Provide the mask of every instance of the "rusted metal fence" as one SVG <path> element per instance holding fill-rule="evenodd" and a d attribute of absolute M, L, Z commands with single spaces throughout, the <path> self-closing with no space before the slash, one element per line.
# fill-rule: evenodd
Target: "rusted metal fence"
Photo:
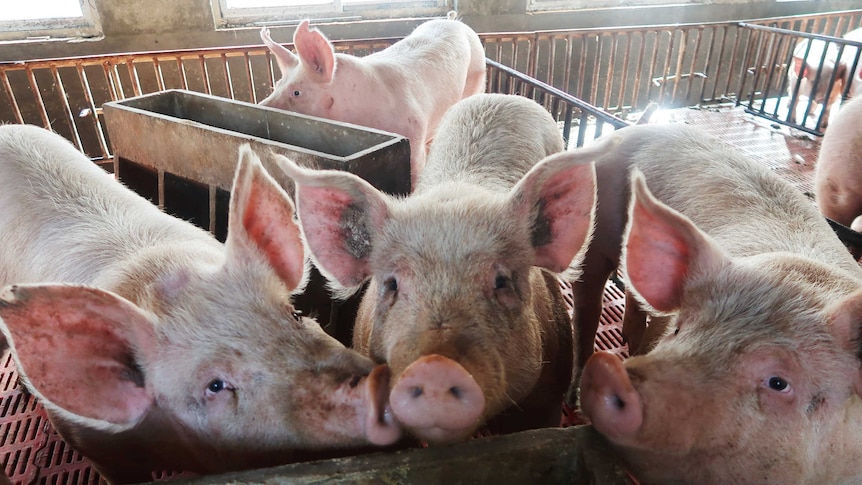
<path fill-rule="evenodd" d="M 746 55 L 758 39 L 752 39 L 751 25 L 768 26 L 800 32 L 810 32 L 839 37 L 862 25 L 862 9 L 818 15 L 764 19 L 742 24 L 733 22 L 539 32 L 487 34 L 482 35 L 488 57 L 557 88 L 604 110 L 619 115 L 642 110 L 652 101 L 664 107 L 677 107 L 728 102 L 747 97 L 749 85 L 740 84 L 751 68 L 752 57 Z"/>
<path fill-rule="evenodd" d="M 748 83 L 759 59 L 748 54 L 752 48 L 751 29 L 734 22 L 705 24 L 482 35 L 489 61 L 489 91 L 515 92 L 534 97 L 548 108 L 568 129 L 579 128 L 571 143 L 578 145 L 597 133 L 580 130 L 596 120 L 600 121 L 597 131 L 601 134 L 605 111 L 621 116 L 642 110 L 652 101 L 666 107 L 719 103 L 749 98 Z M 260 45 L 224 48 L 141 53 L 0 63 L 0 122 L 29 123 L 51 128 L 69 139 L 95 160 L 111 158 L 110 144 L 101 115 L 102 103 L 173 88 L 184 89 L 255 103 L 268 94 L 279 74 L 267 49 Z M 838 36 L 862 25 L 862 10 L 821 15 L 762 20 L 757 25 Z M 336 50 L 362 56 L 385 48 L 398 38 L 336 42 Z"/>
<path fill-rule="evenodd" d="M 817 135 L 822 135 L 829 116 L 829 103 L 847 98 L 852 89 L 856 70 L 862 55 L 862 43 L 832 36 L 802 33 L 787 29 L 747 24 L 740 24 L 747 31 L 748 39 L 744 65 L 751 66 L 742 73 L 737 104 L 745 105 L 747 112 Z M 790 70 L 794 71 L 795 76 L 788 76 Z"/>

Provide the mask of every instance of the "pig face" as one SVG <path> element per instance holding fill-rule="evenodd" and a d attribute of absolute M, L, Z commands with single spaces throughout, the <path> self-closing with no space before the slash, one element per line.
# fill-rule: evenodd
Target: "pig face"
<path fill-rule="evenodd" d="M 733 260 L 689 220 L 651 197 L 641 175 L 636 176 L 626 247 L 626 269 L 630 284 L 641 300 L 656 311 L 673 316 L 667 332 L 651 352 L 622 362 L 612 354 L 598 353 L 587 362 L 581 382 L 581 407 L 598 431 L 615 444 L 634 473 L 643 483 L 836 483 L 858 475 L 860 416 L 860 366 L 855 345 L 862 292 L 858 292 L 859 283 L 840 271 L 785 252 Z"/>
<path fill-rule="evenodd" d="M 228 240 L 219 258 L 181 259 L 168 247 L 155 247 L 126 268 L 127 281 L 112 291 L 74 285 L 40 284 L 8 286 L 0 295 L 0 325 L 29 388 L 42 400 L 54 420 L 111 481 L 140 481 L 122 462 L 124 453 L 109 445 L 117 436 L 142 448 L 166 448 L 169 458 L 148 459 L 135 454 L 136 466 L 211 472 L 290 462 L 295 451 L 393 443 L 401 434 L 386 415 L 389 371 L 325 335 L 315 321 L 298 315 L 291 306 L 290 293 L 302 286 L 305 272 L 304 250 L 289 198 L 267 173 L 249 147 L 243 148 L 231 201 Z M 188 244 L 207 254 L 212 243 L 192 232 Z M 94 430 L 105 433 L 91 440 L 76 441 Z"/>
<path fill-rule="evenodd" d="M 319 268 L 332 281 L 345 288 L 355 287 L 370 279 L 357 322 L 354 337 L 354 347 L 378 361 L 389 363 L 396 381 L 390 397 L 396 418 L 417 437 L 437 444 L 467 438 L 483 421 L 517 402 L 534 388 L 542 366 L 543 323 L 552 320 L 550 305 L 537 305 L 538 298 L 550 298 L 541 269 L 563 272 L 581 252 L 591 233 L 595 190 L 593 151 L 552 155 L 538 164 L 509 192 L 494 192 L 472 185 L 446 183 L 402 200 L 391 199 L 355 176 L 343 172 L 306 170 L 282 158 L 281 166 L 297 183 L 297 203 L 303 230 Z M 441 391 L 432 404 L 417 404 L 416 398 L 431 394 L 434 389 Z"/>
<path fill-rule="evenodd" d="M 261 30 L 261 37 L 275 57 L 282 76 L 276 84 L 272 93 L 260 103 L 262 105 L 320 117 L 331 118 L 330 111 L 335 102 L 331 84 L 335 74 L 336 60 L 333 45 L 317 30 L 309 30 L 309 21 L 305 20 L 298 26 L 293 39 L 298 55 L 294 54 L 283 46 L 272 41 L 268 29 Z"/>

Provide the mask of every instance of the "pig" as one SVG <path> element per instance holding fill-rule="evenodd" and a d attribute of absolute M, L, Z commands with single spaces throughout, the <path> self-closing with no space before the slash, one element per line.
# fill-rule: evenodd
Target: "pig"
<path fill-rule="evenodd" d="M 532 100 L 513 95 L 483 94 L 460 100 L 443 118 L 415 192 L 404 199 L 387 196 L 349 173 L 307 170 L 282 158 L 280 165 L 296 183 L 297 212 L 313 260 L 337 290 L 348 294 L 367 281 L 353 333 L 353 347 L 379 363 L 388 363 L 393 373 L 390 400 L 395 420 L 413 436 L 431 445 L 466 440 L 481 426 L 495 434 L 560 424 L 562 400 L 571 378 L 573 353 L 571 321 L 562 298 L 558 273 L 575 274 L 592 229 L 595 193 L 593 165 L 574 163 L 594 157 L 600 147 L 574 153 L 564 152 L 560 131 L 550 114 Z"/>
<path fill-rule="evenodd" d="M 815 168 L 814 181 L 815 200 L 819 209 L 823 215 L 846 226 L 851 226 L 856 218 L 862 215 L 862 99 L 858 97 L 845 103 L 836 115 L 832 126 L 825 132 L 821 143 Z"/>
<path fill-rule="evenodd" d="M 208 473 L 278 464 L 301 459 L 306 451 L 389 444 L 400 438 L 400 430 L 386 415 L 389 371 L 327 336 L 314 320 L 298 315 L 290 303 L 291 292 L 303 288 L 307 263 L 292 203 L 246 144 L 241 148 L 230 206 L 228 238 L 224 245 L 207 232 L 164 212 L 111 178 L 59 135 L 33 125 L 0 126 L 0 227 L 3 243 L 0 255 L 0 326 L 28 391 L 39 398 L 62 437 L 91 460 L 97 471 L 112 483 L 151 481 L 153 469 Z"/>
<path fill-rule="evenodd" d="M 427 148 L 445 111 L 462 98 L 484 92 L 486 71 L 484 48 L 477 34 L 467 25 L 457 20 L 452 13 L 447 19 L 435 19 L 421 24 L 407 37 L 383 50 L 364 57 L 358 57 L 334 52 L 334 47 L 319 30 L 309 28 L 308 19 L 301 22 L 294 34 L 295 54 L 272 40 L 268 28 L 261 29 L 261 37 L 274 56 L 282 74 L 272 93 L 259 104 L 267 106 L 388 131 L 404 136 L 409 140 L 411 155 L 411 180 L 413 186 L 425 163 Z"/>
<path fill-rule="evenodd" d="M 805 97 L 807 107 L 801 121 L 802 124 L 811 116 L 818 105 L 822 108 L 820 127 L 824 128 L 828 127 L 831 106 L 840 98 L 843 91 L 846 75 L 846 66 L 839 62 L 839 52 L 836 44 L 819 39 L 806 39 L 799 42 L 793 50 L 792 64 L 788 71 L 789 120 L 797 124 L 798 117 L 797 108 L 800 97 Z"/>
<path fill-rule="evenodd" d="M 843 66 L 845 78 L 845 85 L 849 85 L 848 97 L 852 98 L 862 96 L 862 58 L 859 53 L 859 47 L 851 45 L 846 45 L 840 59 L 840 61 Z M 842 37 L 846 40 L 862 43 L 862 27 L 849 32 Z"/>
<path fill-rule="evenodd" d="M 580 392 L 581 410 L 595 429 L 613 445 L 632 474 L 643 484 L 671 483 L 712 484 L 743 483 L 784 484 L 860 483 L 862 476 L 862 412 L 859 340 L 862 317 L 862 271 L 812 204 L 800 191 L 738 150 L 691 127 L 680 125 L 626 127 L 614 134 L 622 140 L 596 163 L 598 172 L 604 163 L 615 168 L 616 182 L 624 183 L 632 172 L 630 207 L 600 197 L 598 204 L 617 204 L 614 209 L 626 214 L 623 261 L 626 284 L 642 307 L 669 320 L 668 327 L 648 353 L 623 361 L 610 353 L 596 352 L 583 369 Z"/>

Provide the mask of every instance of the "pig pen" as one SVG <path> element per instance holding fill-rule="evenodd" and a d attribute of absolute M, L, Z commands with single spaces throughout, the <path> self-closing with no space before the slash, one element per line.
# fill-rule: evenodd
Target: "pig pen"
<path fill-rule="evenodd" d="M 569 146 L 579 146 L 636 118 L 651 101 L 663 108 L 651 118 L 653 123 L 678 122 L 696 124 L 745 150 L 810 194 L 811 176 L 820 139 L 754 116 L 739 106 L 753 82 L 754 60 L 747 56 L 750 36 L 742 23 L 720 23 L 633 28 L 481 35 L 488 55 L 488 91 L 523 95 L 538 101 L 557 118 Z M 0 64 L 0 84 L 7 103 L 0 104 L 0 121 L 41 125 L 64 135 L 96 162 L 134 186 L 136 180 L 149 178 L 150 198 L 170 211 L 172 196 L 196 197 L 201 213 L 217 215 L 225 206 L 225 196 L 216 185 L 173 174 L 167 167 L 148 167 L 144 160 L 131 160 L 126 177 L 105 115 L 107 102 L 129 105 L 148 94 L 178 89 L 254 104 L 267 95 L 279 71 L 262 45 L 221 49 L 131 54 Z M 303 484 L 323 479 L 348 483 L 382 481 L 410 482 L 418 479 L 467 481 L 631 483 L 602 439 L 588 427 L 571 426 L 567 429 L 540 430 L 510 436 L 485 438 L 447 448 L 376 454 L 200 479 L 197 483 L 254 482 L 271 479 Z M 7 352 L 3 357 L 0 397 L 0 459 L 13 483 L 97 483 L 101 481 L 86 459 L 66 445 L 52 429 L 40 404 L 19 387 L 14 366 Z M 839 34 L 861 24 L 862 10 L 816 16 L 758 20 L 748 23 Z M 596 348 L 627 356 L 619 331 L 624 298 L 619 284 L 608 283 Z M 338 50 L 362 55 L 387 47 L 397 38 L 338 42 Z M 579 419 L 564 409 L 562 425 L 577 425 Z M 217 231 L 216 216 L 200 224 Z M 166 473 L 153 479 L 184 479 Z M 561 287 L 571 308 L 571 292 Z"/>

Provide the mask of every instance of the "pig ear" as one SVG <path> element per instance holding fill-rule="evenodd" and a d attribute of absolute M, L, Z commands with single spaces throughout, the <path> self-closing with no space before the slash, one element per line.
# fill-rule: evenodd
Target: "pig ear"
<path fill-rule="evenodd" d="M 16 364 L 36 394 L 48 408 L 69 420 L 102 429 L 121 431 L 132 427 L 142 419 L 154 402 L 144 383 L 145 376 L 136 360 L 142 355 L 152 356 L 155 341 L 153 320 L 135 305 L 112 293 L 87 287 L 63 285 L 22 285 L 7 287 L 0 292 L 0 327 L 10 345 Z"/>
<path fill-rule="evenodd" d="M 830 331 L 834 337 L 838 346 L 853 355 L 862 365 L 862 290 L 858 290 L 826 308 L 825 312 Z M 856 393 L 862 395 L 862 371 L 857 371 L 854 381 Z"/>
<path fill-rule="evenodd" d="M 293 219 L 294 207 L 287 194 L 265 170 L 256 154 L 245 144 L 239 150 L 240 157 L 233 186 L 229 215 L 227 247 L 228 251 L 228 264 L 242 265 L 250 255 L 262 255 L 290 290 L 302 287 L 307 276 L 303 244 L 299 228 Z"/>
<path fill-rule="evenodd" d="M 299 58 L 289 50 L 280 44 L 276 43 L 271 38 L 269 28 L 262 28 L 260 33 L 261 39 L 275 57 L 277 63 L 283 76 L 299 64 Z"/>
<path fill-rule="evenodd" d="M 328 83 L 332 80 L 335 68 L 335 55 L 333 46 L 318 29 L 309 30 L 309 20 L 303 20 L 298 27 L 294 35 L 294 43 L 300 58 L 307 67 L 318 74 L 321 82 Z"/>
<path fill-rule="evenodd" d="M 696 271 L 700 272 L 717 271 L 721 265 L 729 263 L 729 259 L 711 239 L 683 215 L 660 202 L 650 193 L 642 173 L 635 168 L 632 177 L 632 201 L 629 210 L 629 221 L 625 239 L 625 268 L 628 280 L 637 294 L 656 310 L 663 312 L 670 312 L 679 308 L 683 291 L 691 275 Z"/>
<path fill-rule="evenodd" d="M 583 256 L 587 243 L 592 235 L 596 195 L 596 178 L 594 161 L 607 149 L 607 143 L 599 143 L 594 147 L 559 153 L 545 158 L 531 169 L 511 191 L 510 196 L 513 212 L 531 228 L 531 237 L 534 250 L 534 266 L 542 267 L 558 273 L 566 270 Z"/>
<path fill-rule="evenodd" d="M 346 288 L 355 288 L 371 276 L 369 260 L 371 253 L 373 235 L 381 229 L 389 213 L 387 197 L 362 179 L 350 173 L 333 170 L 313 170 L 301 167 L 283 156 L 275 155 L 276 162 L 296 183 L 296 195 L 297 207 L 304 234 L 316 266 L 330 281 L 334 281 Z"/>

